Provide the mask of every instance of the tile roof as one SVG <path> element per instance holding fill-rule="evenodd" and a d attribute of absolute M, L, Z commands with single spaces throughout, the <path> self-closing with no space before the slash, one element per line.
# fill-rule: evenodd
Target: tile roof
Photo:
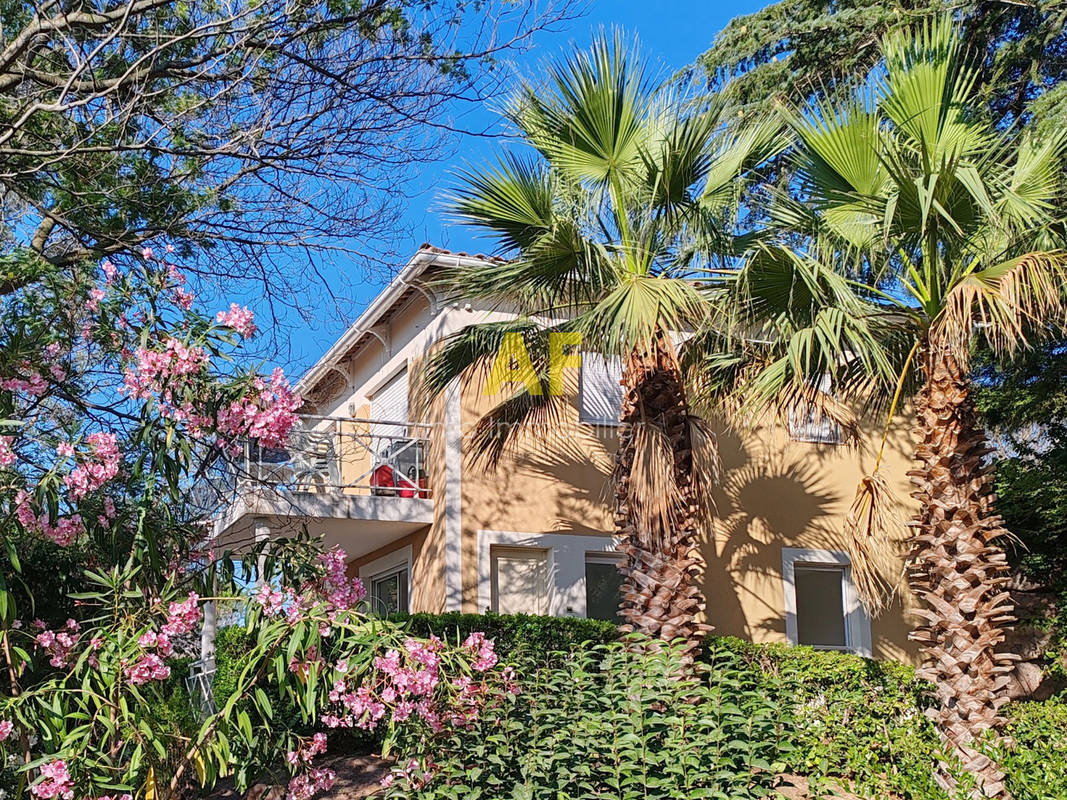
<path fill-rule="evenodd" d="M 426 252 L 434 254 L 458 256 L 477 259 L 493 263 L 507 263 L 509 260 L 500 256 L 489 255 L 478 253 L 473 254 L 462 251 L 455 252 L 435 246 L 428 242 L 424 242 L 418 249 L 419 252 Z"/>

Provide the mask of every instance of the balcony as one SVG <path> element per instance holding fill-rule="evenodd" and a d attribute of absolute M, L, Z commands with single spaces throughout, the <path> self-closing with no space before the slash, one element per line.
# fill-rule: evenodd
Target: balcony
<path fill-rule="evenodd" d="M 427 462 L 432 424 L 366 419 L 302 416 L 283 448 L 264 448 L 247 441 L 225 456 L 193 489 L 193 504 L 211 523 L 215 545 L 239 549 L 242 543 L 258 540 L 265 526 L 272 535 L 293 535 L 302 525 L 325 537 L 327 546 L 340 543 L 352 557 L 367 553 L 433 522 L 433 507 Z"/>

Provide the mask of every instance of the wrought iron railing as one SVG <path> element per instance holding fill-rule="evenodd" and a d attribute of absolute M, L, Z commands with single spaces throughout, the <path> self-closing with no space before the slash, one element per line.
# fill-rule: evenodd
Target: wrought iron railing
<path fill-rule="evenodd" d="M 265 448 L 252 441 L 245 441 L 224 455 L 193 489 L 191 503 L 204 513 L 210 513 L 235 494 L 256 486 L 291 492 L 341 492 L 347 494 L 418 498 L 430 498 L 428 455 L 432 424 L 370 419 L 302 416 L 283 447 Z"/>

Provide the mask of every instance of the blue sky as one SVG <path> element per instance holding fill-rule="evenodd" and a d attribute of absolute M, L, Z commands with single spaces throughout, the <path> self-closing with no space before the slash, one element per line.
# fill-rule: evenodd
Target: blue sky
<path fill-rule="evenodd" d="M 594 32 L 602 26 L 618 26 L 640 40 L 642 52 L 653 67 L 668 74 L 688 66 L 709 46 L 716 33 L 734 16 L 750 13 L 768 3 L 751 0 L 590 0 L 587 13 L 570 24 L 566 29 L 536 36 L 531 49 L 502 67 L 516 77 L 535 75 L 538 65 L 588 44 Z M 436 209 L 441 194 L 451 183 L 451 170 L 462 164 L 480 165 L 491 161 L 503 142 L 479 136 L 459 136 L 454 143 L 451 158 L 423 169 L 416 186 L 408 187 L 413 196 L 399 226 L 399 239 L 410 242 L 409 253 L 426 241 L 452 250 L 485 251 L 490 244 L 473 238 L 469 231 L 443 220 Z M 323 313 L 313 312 L 313 320 L 292 331 L 290 362 L 282 364 L 294 378 L 318 358 L 347 326 L 324 308 Z M 345 315 L 349 324 L 384 286 L 384 279 L 368 277 L 358 288 L 352 308 Z M 467 109 L 455 122 L 468 129 L 479 130 L 494 125 L 498 117 L 491 108 Z M 359 275 L 365 268 L 357 263 L 338 265 L 351 275 Z M 404 264 L 393 264 L 394 273 Z"/>

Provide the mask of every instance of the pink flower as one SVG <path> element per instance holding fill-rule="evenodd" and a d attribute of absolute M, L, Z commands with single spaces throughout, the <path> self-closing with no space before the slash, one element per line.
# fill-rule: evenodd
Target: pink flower
<path fill-rule="evenodd" d="M 191 310 L 193 302 L 195 298 L 195 294 L 181 287 L 177 287 L 173 291 L 172 297 L 176 305 L 187 311 Z"/>
<path fill-rule="evenodd" d="M 98 432 L 88 436 L 86 440 L 90 447 L 90 452 L 85 461 L 81 463 L 69 474 L 64 479 L 64 484 L 70 489 L 72 497 L 76 500 L 80 499 L 116 476 L 118 472 L 121 455 L 116 445 L 116 437 L 113 433 Z"/>
<path fill-rule="evenodd" d="M 74 543 L 85 530 L 80 515 L 75 514 L 70 517 L 60 519 L 54 526 L 47 514 L 37 517 L 29 503 L 29 496 L 24 492 L 20 491 L 16 496 L 16 517 L 27 531 L 39 533 L 61 546 L 68 546 Z"/>
<path fill-rule="evenodd" d="M 181 635 L 192 631 L 199 623 L 202 617 L 202 612 L 199 606 L 199 595 L 192 591 L 183 602 L 173 602 L 169 604 L 167 621 L 162 628 L 162 633 L 169 637 Z"/>
<path fill-rule="evenodd" d="M 32 369 L 27 372 L 23 372 L 23 378 L 16 378 L 0 379 L 0 389 L 3 389 L 14 392 L 23 392 L 31 396 L 39 397 L 45 394 L 48 388 L 47 384 L 38 371 Z"/>
<path fill-rule="evenodd" d="M 16 456 L 12 448 L 14 437 L 10 436 L 0 436 L 0 467 L 7 467 L 13 465 L 16 459 Z"/>
<path fill-rule="evenodd" d="M 230 438 L 248 437 L 259 440 L 262 445 L 268 447 L 284 447 L 290 432 L 297 421 L 296 411 L 302 404 L 302 399 L 293 394 L 283 372 L 277 368 L 273 371 L 269 385 L 261 378 L 257 378 L 254 384 L 255 392 L 232 402 L 218 411 L 217 424 L 219 432 Z"/>
<path fill-rule="evenodd" d="M 359 578 L 349 578 L 347 574 L 347 565 L 345 553 L 338 546 L 319 556 L 320 563 L 325 567 L 326 574 L 323 584 L 323 593 L 327 602 L 331 607 L 331 613 L 337 613 L 352 609 L 365 598 L 367 593 L 365 587 Z"/>
<path fill-rule="evenodd" d="M 45 628 L 35 638 L 35 643 L 38 648 L 43 650 L 50 655 L 49 663 L 58 669 L 66 667 L 69 663 L 72 652 L 78 641 L 76 622 L 75 627 L 65 631 L 56 632 Z"/>
<path fill-rule="evenodd" d="M 7 740 L 13 731 L 14 727 L 13 723 L 7 720 L 0 720 L 0 741 Z"/>
<path fill-rule="evenodd" d="M 135 356 L 137 362 L 126 369 L 124 376 L 124 387 L 126 392 L 136 399 L 148 399 L 157 394 L 164 394 L 164 385 L 168 387 L 163 399 L 168 401 L 171 397 L 170 384 L 181 384 L 187 382 L 190 377 L 200 373 L 210 359 L 204 349 L 198 346 L 185 344 L 174 338 L 168 338 L 164 344 L 162 352 L 142 347 L 137 349 Z"/>
<path fill-rule="evenodd" d="M 154 254 L 151 247 L 143 247 L 141 253 L 142 257 L 146 260 L 151 260 Z"/>
<path fill-rule="evenodd" d="M 41 780 L 34 784 L 30 788 L 31 793 L 43 800 L 50 800 L 57 797 L 69 800 L 73 797 L 73 787 L 71 778 L 68 772 L 66 763 L 62 760 L 55 760 L 40 767 Z"/>
<path fill-rule="evenodd" d="M 334 784 L 336 777 L 334 772 L 329 769 L 311 769 L 307 774 L 294 776 L 289 783 L 286 800 L 310 800 L 317 792 L 329 790 Z"/>
<path fill-rule="evenodd" d="M 89 292 L 89 299 L 85 306 L 91 311 L 95 311 L 98 309 L 100 301 L 103 300 L 106 294 L 102 289 L 95 288 Z"/>
<path fill-rule="evenodd" d="M 106 260 L 100 265 L 109 284 L 115 277 L 117 273 L 117 268 L 110 260 Z"/>
<path fill-rule="evenodd" d="M 274 616 L 283 608 L 283 596 L 282 592 L 273 588 L 269 583 L 262 583 L 256 593 L 254 600 L 263 607 L 265 616 Z"/>
<path fill-rule="evenodd" d="M 482 632 L 473 632 L 464 642 L 464 647 L 478 656 L 472 666 L 473 670 L 484 672 L 496 665 L 498 658 L 494 650 L 494 641 L 486 638 Z"/>
<path fill-rule="evenodd" d="M 247 307 L 242 307 L 235 303 L 231 303 L 228 311 L 219 311 L 216 316 L 216 321 L 220 324 L 232 328 L 243 338 L 250 338 L 255 335 L 257 329 L 253 321 L 254 315 Z"/>
<path fill-rule="evenodd" d="M 136 664 L 127 668 L 125 672 L 128 680 L 135 685 L 142 685 L 153 680 L 166 680 L 170 675 L 170 668 L 166 666 L 158 655 L 150 653 L 144 655 Z"/>

